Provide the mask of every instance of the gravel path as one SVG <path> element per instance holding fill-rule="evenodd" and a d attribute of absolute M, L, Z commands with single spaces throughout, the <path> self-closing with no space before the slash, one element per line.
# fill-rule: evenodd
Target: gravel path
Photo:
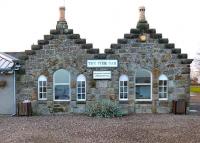
<path fill-rule="evenodd" d="M 136 114 L 121 118 L 107 119 L 97 118 L 93 118 L 81 115 L 50 116 L 36 117 L 0 117 L 0 142 L 3 143 L 66 143 L 70 142 L 79 143 L 200 143 L 200 116 L 184 115 L 178 115 L 166 114 L 162 115 L 146 114 Z"/>

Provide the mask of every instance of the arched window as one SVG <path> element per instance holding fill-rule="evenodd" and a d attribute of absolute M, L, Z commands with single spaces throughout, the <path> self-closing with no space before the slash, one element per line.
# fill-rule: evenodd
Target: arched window
<path fill-rule="evenodd" d="M 85 101 L 86 99 L 86 79 L 84 75 L 82 74 L 78 76 L 77 79 L 77 100 L 80 101 Z"/>
<path fill-rule="evenodd" d="M 119 79 L 119 100 L 128 100 L 128 76 L 124 75 L 121 75 Z"/>
<path fill-rule="evenodd" d="M 136 71 L 135 80 L 136 89 L 135 90 L 136 100 L 139 101 L 148 101 L 152 99 L 151 90 L 151 72 L 148 71 L 144 69 L 140 69 Z"/>
<path fill-rule="evenodd" d="M 54 87 L 54 100 L 57 101 L 69 101 L 70 99 L 70 73 L 67 71 L 63 69 L 61 69 L 55 72 L 53 77 Z"/>
<path fill-rule="evenodd" d="M 47 100 L 47 79 L 44 75 L 40 75 L 42 76 L 39 76 L 38 81 L 38 100 Z"/>
<path fill-rule="evenodd" d="M 168 80 L 167 76 L 166 76 L 162 74 L 161 76 L 160 74 L 159 81 L 159 99 L 162 100 L 167 100 L 168 96 Z"/>

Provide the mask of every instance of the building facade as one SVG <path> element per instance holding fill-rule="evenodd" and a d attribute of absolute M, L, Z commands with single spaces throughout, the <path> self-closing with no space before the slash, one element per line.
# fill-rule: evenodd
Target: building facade
<path fill-rule="evenodd" d="M 190 83 L 190 64 L 192 60 L 187 58 L 187 54 L 182 54 L 181 49 L 175 48 L 174 43 L 168 43 L 168 39 L 162 38 L 162 34 L 156 33 L 156 29 L 150 29 L 147 21 L 145 18 L 145 8 L 140 6 L 139 10 L 140 16 L 136 29 L 130 29 L 130 33 L 124 35 L 124 39 L 118 39 L 116 44 L 111 44 L 111 49 L 105 49 L 104 53 L 100 54 L 98 49 L 93 48 L 92 44 L 86 43 L 86 39 L 81 39 L 79 34 L 74 34 L 72 29 L 68 29 L 67 23 L 65 19 L 65 7 L 60 7 L 60 18 L 55 29 L 50 30 L 50 35 L 44 35 L 44 40 L 38 40 L 38 45 L 32 45 L 32 50 L 27 50 L 19 57 L 20 61 L 21 67 L 17 74 L 16 88 L 17 102 L 21 102 L 24 100 L 30 100 L 32 103 L 33 111 L 39 114 L 64 113 L 74 112 L 75 113 L 82 113 L 86 111 L 88 105 L 100 100 L 107 99 L 116 102 L 123 112 L 130 113 L 171 113 L 173 100 L 183 99 L 187 102 L 189 102 L 190 93 L 189 89 Z"/>

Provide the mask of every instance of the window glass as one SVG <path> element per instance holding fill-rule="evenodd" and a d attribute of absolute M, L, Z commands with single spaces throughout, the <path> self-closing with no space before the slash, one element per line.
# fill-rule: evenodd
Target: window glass
<path fill-rule="evenodd" d="M 136 73 L 136 83 L 150 83 L 151 81 L 151 75 L 148 71 L 141 69 L 139 70 L 137 70 Z"/>
<path fill-rule="evenodd" d="M 69 85 L 56 85 L 55 88 L 55 99 L 58 100 L 69 100 L 70 98 L 70 94 L 69 90 L 70 92 Z"/>
<path fill-rule="evenodd" d="M 81 76 L 80 74 L 77 78 L 77 100 L 86 100 L 86 80 L 85 76 L 81 74 Z"/>
<path fill-rule="evenodd" d="M 135 88 L 136 88 L 135 90 L 136 100 L 151 100 L 151 73 L 148 71 L 144 69 L 140 69 L 136 71 L 135 80 L 136 84 Z M 161 90 L 163 89 L 158 89 Z"/>
<path fill-rule="evenodd" d="M 151 95 L 150 92 L 151 94 L 151 86 L 149 85 L 136 85 L 136 99 L 150 99 Z"/>
<path fill-rule="evenodd" d="M 162 74 L 159 78 L 159 99 L 167 99 L 168 97 L 168 80 L 167 76 L 163 75 Z"/>
<path fill-rule="evenodd" d="M 63 69 L 61 69 L 57 71 L 54 74 L 54 99 L 57 100 L 70 100 L 70 74 L 69 72 Z"/>
<path fill-rule="evenodd" d="M 38 100 L 46 100 L 47 88 L 47 78 L 45 76 L 41 75 L 38 79 Z"/>
<path fill-rule="evenodd" d="M 128 77 L 125 75 L 121 75 L 119 79 L 119 100 L 128 100 Z"/>
<path fill-rule="evenodd" d="M 65 70 L 61 69 L 61 70 L 56 71 L 54 75 L 55 79 L 55 81 L 53 82 L 58 83 L 69 83 L 69 72 Z"/>

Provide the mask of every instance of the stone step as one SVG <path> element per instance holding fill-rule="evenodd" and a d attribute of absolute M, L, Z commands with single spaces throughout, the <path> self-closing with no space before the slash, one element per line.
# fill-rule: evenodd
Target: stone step
<path fill-rule="evenodd" d="M 156 33 L 157 34 L 153 33 L 151 35 L 150 33 L 150 38 L 157 39 L 161 39 L 162 38 L 162 34 Z"/>
<path fill-rule="evenodd" d="M 54 107 L 61 107 L 61 105 L 59 104 L 54 104 Z"/>
<path fill-rule="evenodd" d="M 118 39 L 117 42 L 119 44 L 127 44 L 128 42 L 128 40 L 126 39 Z"/>
<path fill-rule="evenodd" d="M 62 107 L 53 107 L 53 112 L 65 112 L 64 108 Z"/>

